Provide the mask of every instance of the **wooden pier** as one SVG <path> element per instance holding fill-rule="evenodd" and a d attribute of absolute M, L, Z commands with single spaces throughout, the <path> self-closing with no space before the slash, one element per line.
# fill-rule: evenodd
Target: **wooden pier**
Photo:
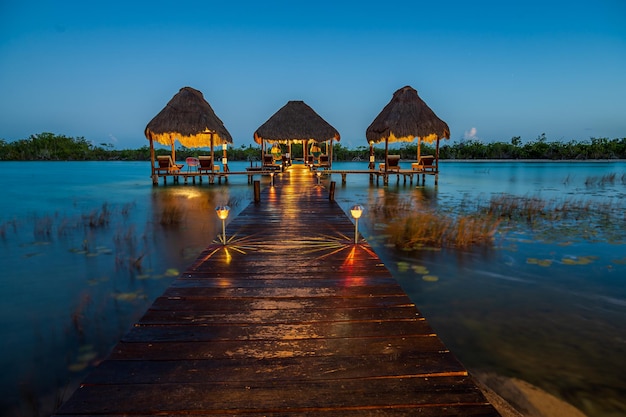
<path fill-rule="evenodd" d="M 154 415 L 255 416 L 498 416 L 459 361 L 449 352 L 365 240 L 354 243 L 355 226 L 306 167 L 296 168 L 275 176 L 275 186 L 263 189 L 260 202 L 248 205 L 226 228 L 226 246 L 219 237 L 209 244 L 197 260 L 166 290 L 115 347 L 108 358 L 95 369 L 58 412 L 57 416 L 82 415 Z"/>
<path fill-rule="evenodd" d="M 284 171 L 279 170 L 257 169 L 249 169 L 245 171 L 235 171 L 208 173 L 200 173 L 196 171 L 183 171 L 168 173 L 163 173 L 155 174 L 152 179 L 153 185 L 157 186 L 160 178 L 163 180 L 163 186 L 167 184 L 168 179 L 172 179 L 174 184 L 179 184 L 182 177 L 184 185 L 190 182 L 195 185 L 197 183 L 202 184 L 205 177 L 209 184 L 214 184 L 217 178 L 219 184 L 223 179 L 227 182 L 229 175 L 247 175 L 249 185 L 253 182 L 254 176 L 261 176 L 276 175 Z M 434 177 L 435 185 L 438 185 L 438 172 L 430 171 L 420 171 L 411 169 L 407 169 L 384 172 L 380 170 L 371 169 L 365 170 L 348 170 L 322 169 L 315 168 L 311 171 L 324 175 L 337 174 L 341 175 L 343 185 L 347 182 L 347 175 L 369 175 L 372 183 L 375 178 L 377 185 L 382 177 L 384 185 L 388 184 L 389 178 L 395 175 L 398 184 L 402 176 L 404 185 L 409 180 L 410 184 L 413 184 L 413 178 L 416 177 L 416 183 L 419 184 L 420 176 L 422 185 L 425 183 L 425 179 L 427 175 Z M 302 169 L 305 165 L 293 165 L 285 169 L 288 171 L 292 169 Z"/>

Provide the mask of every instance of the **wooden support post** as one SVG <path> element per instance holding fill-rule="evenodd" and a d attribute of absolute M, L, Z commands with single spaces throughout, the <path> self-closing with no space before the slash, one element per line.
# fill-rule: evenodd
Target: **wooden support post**
<path fill-rule="evenodd" d="M 347 175 L 346 173 L 342 173 L 341 175 L 342 179 L 342 184 L 346 184 L 347 180 L 346 179 Z"/>
<path fill-rule="evenodd" d="M 335 200 L 334 199 L 336 183 L 335 181 L 331 181 L 330 184 L 329 195 L 329 199 L 331 202 Z"/>
<path fill-rule="evenodd" d="M 254 183 L 254 201 L 255 203 L 259 203 L 261 201 L 260 194 L 260 182 L 259 180 L 255 180 Z"/>

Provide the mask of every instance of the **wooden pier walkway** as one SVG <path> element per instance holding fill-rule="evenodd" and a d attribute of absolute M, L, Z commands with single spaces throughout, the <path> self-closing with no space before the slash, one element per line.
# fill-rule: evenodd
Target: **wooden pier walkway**
<path fill-rule="evenodd" d="M 145 314 L 59 410 L 57 416 L 82 415 L 148 415 L 343 416 L 499 416 L 452 353 L 448 351 L 364 239 L 354 245 L 354 224 L 316 181 L 309 169 L 294 169 L 276 176 L 275 187 L 264 188 L 260 202 L 250 204 L 226 227 L 227 246 L 215 239 L 188 269 L 157 299 Z"/>

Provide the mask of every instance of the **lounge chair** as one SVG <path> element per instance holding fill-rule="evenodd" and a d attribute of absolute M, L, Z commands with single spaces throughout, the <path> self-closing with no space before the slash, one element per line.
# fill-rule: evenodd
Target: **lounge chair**
<path fill-rule="evenodd" d="M 157 156 L 157 161 L 158 165 L 155 169 L 156 174 L 171 173 L 179 173 L 181 169 L 184 165 L 180 164 L 176 164 L 172 159 L 171 155 L 164 156 Z"/>
<path fill-rule="evenodd" d="M 198 172 L 202 174 L 206 174 L 213 173 L 214 171 L 214 167 L 213 160 L 212 156 L 208 155 L 204 155 L 203 157 L 202 155 L 198 157 L 199 161 Z"/>
<path fill-rule="evenodd" d="M 323 154 L 319 156 L 319 163 L 315 166 L 322 168 L 327 169 L 325 168 L 330 168 L 330 164 L 329 155 L 325 154 Z"/>
<path fill-rule="evenodd" d="M 417 171 L 424 172 L 428 171 L 435 172 L 438 170 L 435 164 L 435 157 L 432 155 L 425 155 L 420 157 L 418 162 L 412 164 L 412 169 Z"/>
<path fill-rule="evenodd" d="M 399 163 L 400 159 L 400 155 L 388 155 L 387 158 L 387 166 L 386 170 L 389 172 L 390 171 L 399 171 L 400 169 Z M 379 170 L 384 171 L 385 169 L 385 163 L 380 163 L 379 166 Z"/>
<path fill-rule="evenodd" d="M 270 169 L 272 170 L 280 168 L 280 164 L 275 163 L 275 159 L 273 155 L 271 154 L 264 154 L 263 157 L 263 163 L 262 165 L 264 169 Z"/>

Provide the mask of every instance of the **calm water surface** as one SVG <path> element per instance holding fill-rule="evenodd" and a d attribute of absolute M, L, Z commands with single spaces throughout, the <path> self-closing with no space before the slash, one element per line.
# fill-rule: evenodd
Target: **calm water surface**
<path fill-rule="evenodd" d="M 447 345 L 469 369 L 519 377 L 575 405 L 590 416 L 626 416 L 626 360 L 626 217 L 626 162 L 453 162 L 443 161 L 438 187 L 429 176 L 425 185 L 397 184 L 394 178 L 387 187 L 369 183 L 367 176 L 348 175 L 347 185 L 342 185 L 340 175 L 332 178 L 337 184 L 336 199 L 345 211 L 358 202 L 367 208 L 359 228 Z M 246 176 L 232 177 L 227 184 L 152 186 L 146 162 L 3 162 L 4 188 L 0 209 L 0 330 L 3 343 L 0 414 L 5 415 L 47 415 L 109 351 L 128 328 L 217 234 L 220 226 L 214 212 L 215 205 L 230 204 L 233 217 L 253 199 Z M 461 214 L 501 194 L 588 205 L 590 213 L 575 213 L 559 222 L 502 224 L 491 249 L 400 251 L 386 243 L 384 207 L 429 208 L 452 215 Z M 364 162 L 336 164 L 335 168 L 365 168 Z M 247 163 L 233 163 L 230 170 L 243 170 Z"/>

